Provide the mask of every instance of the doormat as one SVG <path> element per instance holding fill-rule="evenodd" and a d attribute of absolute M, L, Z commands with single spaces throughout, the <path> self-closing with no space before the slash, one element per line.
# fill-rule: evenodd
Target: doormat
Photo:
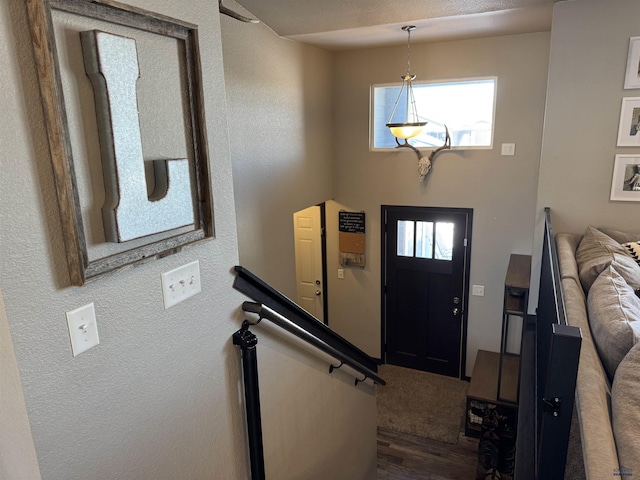
<path fill-rule="evenodd" d="M 468 382 L 454 378 L 392 365 L 381 365 L 377 374 L 387 382 L 386 386 L 377 386 L 377 400 L 378 426 L 450 444 L 456 444 L 465 413 Z"/>

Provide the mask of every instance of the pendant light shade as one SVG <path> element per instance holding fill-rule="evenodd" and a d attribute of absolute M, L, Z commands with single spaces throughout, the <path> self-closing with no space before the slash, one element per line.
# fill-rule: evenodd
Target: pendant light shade
<path fill-rule="evenodd" d="M 410 35 L 415 26 L 403 26 L 402 30 L 407 32 L 408 37 L 407 44 L 407 69 L 406 74 L 402 76 L 403 83 L 395 103 L 390 117 L 386 125 L 396 138 L 408 139 L 419 135 L 423 130 L 427 123 L 426 121 L 420 121 L 417 111 L 412 85 L 412 81 L 417 77 L 410 72 Z M 404 114 L 400 112 L 394 117 L 400 103 L 404 106 Z"/>
<path fill-rule="evenodd" d="M 412 138 L 420 134 L 423 130 L 427 122 L 421 122 L 419 123 L 413 123 L 391 124 L 387 124 L 391 132 L 394 136 L 398 138 L 407 139 Z"/>

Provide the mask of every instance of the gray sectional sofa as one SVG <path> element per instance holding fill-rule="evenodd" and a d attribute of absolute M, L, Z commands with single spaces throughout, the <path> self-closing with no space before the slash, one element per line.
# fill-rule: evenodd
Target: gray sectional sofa
<path fill-rule="evenodd" d="M 586 478 L 596 480 L 615 478 L 640 479 L 640 299 L 636 292 L 640 287 L 640 266 L 629 251 L 640 238 L 640 232 L 632 233 L 589 227 L 583 236 L 559 233 L 556 237 L 568 324 L 581 328 L 583 337 L 577 378 L 575 406 L 579 422 Z"/>

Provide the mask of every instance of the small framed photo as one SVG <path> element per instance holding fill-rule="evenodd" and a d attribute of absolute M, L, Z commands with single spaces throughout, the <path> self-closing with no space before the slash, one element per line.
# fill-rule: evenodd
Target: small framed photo
<path fill-rule="evenodd" d="M 617 142 L 617 146 L 640 146 L 640 97 L 627 97 L 622 99 L 622 102 Z"/>
<path fill-rule="evenodd" d="M 617 154 L 615 158 L 612 181 L 610 200 L 619 201 L 631 201 L 640 202 L 640 155 L 622 154 Z"/>
<path fill-rule="evenodd" d="M 627 64 L 624 85 L 624 89 L 636 89 L 640 88 L 640 35 L 635 37 L 631 37 L 629 47 Z"/>

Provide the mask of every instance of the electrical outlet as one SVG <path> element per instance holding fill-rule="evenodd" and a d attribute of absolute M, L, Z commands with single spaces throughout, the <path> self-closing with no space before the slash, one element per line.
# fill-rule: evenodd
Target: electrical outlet
<path fill-rule="evenodd" d="M 73 355 L 74 357 L 99 344 L 99 340 L 95 312 L 94 304 L 92 303 L 68 312 L 66 312 L 67 324 L 70 336 Z"/>
<path fill-rule="evenodd" d="M 161 275 L 164 304 L 164 308 L 167 309 L 193 296 L 201 291 L 201 286 L 199 266 L 199 260 L 190 263 L 164 273 Z"/>
<path fill-rule="evenodd" d="M 477 296 L 484 296 L 484 286 L 482 285 L 473 285 L 472 288 L 472 295 Z"/>

